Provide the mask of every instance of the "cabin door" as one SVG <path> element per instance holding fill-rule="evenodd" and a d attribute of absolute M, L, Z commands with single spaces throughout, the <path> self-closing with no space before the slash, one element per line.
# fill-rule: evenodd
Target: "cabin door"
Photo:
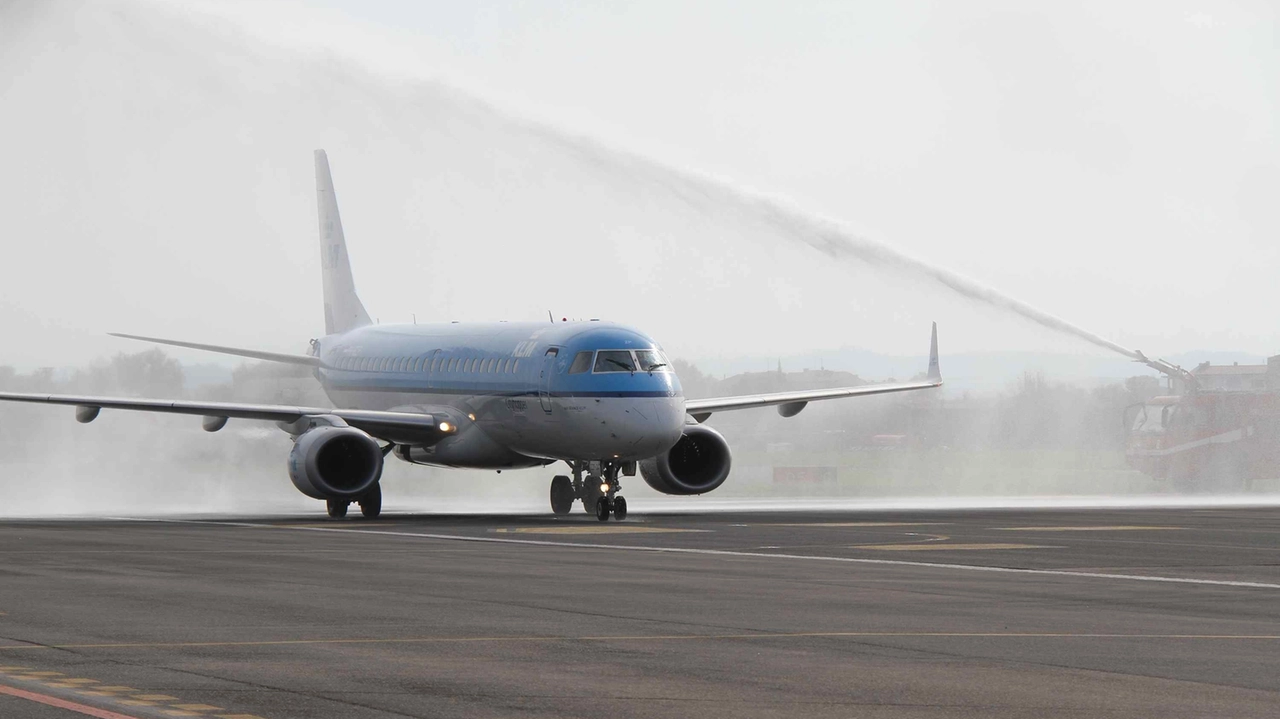
<path fill-rule="evenodd" d="M 552 411 L 552 406 L 550 393 L 551 379 L 554 373 L 555 364 L 558 354 L 558 348 L 552 347 L 545 352 L 543 363 L 539 379 L 538 392 L 541 405 L 543 410 L 549 415 Z"/>

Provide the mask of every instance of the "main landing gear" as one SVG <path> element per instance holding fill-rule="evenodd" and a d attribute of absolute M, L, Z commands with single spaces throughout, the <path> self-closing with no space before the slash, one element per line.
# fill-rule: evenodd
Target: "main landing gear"
<path fill-rule="evenodd" d="M 375 519 L 380 515 L 382 503 L 382 496 L 380 485 L 375 483 L 372 488 L 357 500 L 362 516 L 367 519 Z M 347 500 L 327 500 L 327 508 L 328 516 L 335 519 L 344 518 L 347 514 L 351 502 Z"/>
<path fill-rule="evenodd" d="M 550 489 L 550 500 L 553 513 L 557 515 L 568 515 L 576 499 L 581 500 L 584 511 L 590 514 L 594 513 L 599 521 L 607 521 L 611 515 L 618 521 L 624 520 L 627 514 L 627 501 L 620 495 L 621 485 L 619 478 L 621 465 L 615 462 L 570 462 L 574 477 L 561 475 L 553 478 Z"/>

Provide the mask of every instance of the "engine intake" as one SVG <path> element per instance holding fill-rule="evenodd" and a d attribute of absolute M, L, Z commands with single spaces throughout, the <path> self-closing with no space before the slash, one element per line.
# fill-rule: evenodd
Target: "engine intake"
<path fill-rule="evenodd" d="M 717 431 L 702 425 L 687 426 L 682 437 L 672 449 L 662 455 L 641 461 L 640 466 L 641 474 L 646 483 L 655 490 L 670 495 L 690 495 L 707 493 L 719 487 L 728 477 L 731 465 L 731 453 L 728 443 Z"/>
<path fill-rule="evenodd" d="M 297 438 L 289 457 L 289 476 L 296 488 L 308 497 L 327 500 L 355 500 L 360 498 L 379 481 L 383 467 L 383 454 L 376 440 L 361 430 L 349 427 L 335 427 L 321 426 L 309 430 Z"/>

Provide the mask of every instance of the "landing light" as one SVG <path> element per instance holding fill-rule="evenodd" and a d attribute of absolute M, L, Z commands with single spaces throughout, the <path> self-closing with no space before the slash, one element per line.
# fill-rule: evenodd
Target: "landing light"
<path fill-rule="evenodd" d="M 452 431 L 453 427 L 449 422 L 441 422 L 438 426 L 441 432 L 447 433 Z"/>
<path fill-rule="evenodd" d="M 607 493 L 609 490 L 609 485 L 606 483 L 602 483 L 600 487 L 600 491 L 603 493 Z"/>
<path fill-rule="evenodd" d="M 476 419 L 475 415 L 473 413 L 469 413 L 467 416 L 471 421 L 475 421 Z"/>

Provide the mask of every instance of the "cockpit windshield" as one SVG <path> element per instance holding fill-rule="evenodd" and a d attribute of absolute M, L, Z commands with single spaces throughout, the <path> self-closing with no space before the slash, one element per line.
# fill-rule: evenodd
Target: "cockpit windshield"
<path fill-rule="evenodd" d="M 602 350 L 597 352 L 593 372 L 597 373 L 618 372 L 636 372 L 636 365 L 629 350 Z"/>
<path fill-rule="evenodd" d="M 664 354 L 657 350 L 637 350 L 636 354 L 640 368 L 646 372 L 666 372 L 670 371 L 669 363 Z"/>

